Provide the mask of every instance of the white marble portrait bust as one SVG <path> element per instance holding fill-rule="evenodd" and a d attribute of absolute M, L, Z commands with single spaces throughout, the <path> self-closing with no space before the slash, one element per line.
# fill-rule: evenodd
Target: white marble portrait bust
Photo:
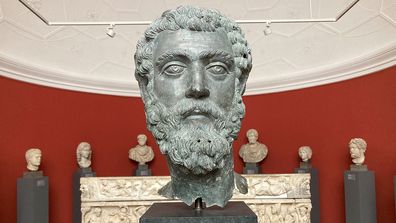
<path fill-rule="evenodd" d="M 25 154 L 25 156 L 27 164 L 27 169 L 30 171 L 38 171 L 41 162 L 41 158 L 42 154 L 40 149 L 36 148 L 32 148 L 28 150 L 27 150 Z"/>
<path fill-rule="evenodd" d="M 312 149 L 308 146 L 301 146 L 298 150 L 299 157 L 300 157 L 303 162 L 308 162 L 312 157 Z"/>
<path fill-rule="evenodd" d="M 249 129 L 251 130 L 248 130 L 246 135 L 248 139 L 248 144 L 243 145 L 239 151 L 239 154 L 245 163 L 257 163 L 261 161 L 266 157 L 268 153 L 268 149 L 265 145 L 258 142 L 258 134 L 257 130 L 253 129 Z"/>
<path fill-rule="evenodd" d="M 367 147 L 367 143 L 361 138 L 354 138 L 350 140 L 349 144 L 351 159 L 352 157 L 352 162 L 356 165 L 361 165 L 364 163 L 365 157 L 365 152 Z"/>
<path fill-rule="evenodd" d="M 139 163 L 139 165 L 144 165 L 148 162 L 152 161 L 154 157 L 154 153 L 151 147 L 146 145 L 147 140 L 147 136 L 143 134 L 139 134 L 137 137 L 137 139 L 138 145 L 135 147 L 130 149 L 129 152 L 129 158 Z"/>
<path fill-rule="evenodd" d="M 92 152 L 90 144 L 86 142 L 81 142 L 78 146 L 76 150 L 77 160 L 78 164 L 80 168 L 89 168 L 91 165 L 91 158 Z"/>

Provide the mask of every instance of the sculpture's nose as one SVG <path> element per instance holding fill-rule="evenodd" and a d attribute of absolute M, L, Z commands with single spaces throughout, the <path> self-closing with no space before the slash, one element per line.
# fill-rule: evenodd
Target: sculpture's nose
<path fill-rule="evenodd" d="M 206 86 L 205 79 L 205 73 L 203 69 L 199 69 L 199 67 L 197 67 L 194 71 L 191 76 L 191 84 L 189 88 L 186 92 L 185 95 L 187 98 L 196 98 L 196 99 L 208 97 L 210 94 L 210 92 Z"/>

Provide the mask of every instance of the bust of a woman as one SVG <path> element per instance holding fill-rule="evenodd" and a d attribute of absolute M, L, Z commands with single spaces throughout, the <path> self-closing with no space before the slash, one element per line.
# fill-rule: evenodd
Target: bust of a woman
<path fill-rule="evenodd" d="M 312 157 L 312 149 L 308 146 L 301 146 L 298 151 L 299 156 L 303 162 L 308 162 Z"/>
<path fill-rule="evenodd" d="M 76 151 L 77 159 L 78 164 L 80 168 L 89 168 L 91 165 L 91 158 L 92 152 L 90 144 L 86 142 L 81 142 L 78 146 Z"/>

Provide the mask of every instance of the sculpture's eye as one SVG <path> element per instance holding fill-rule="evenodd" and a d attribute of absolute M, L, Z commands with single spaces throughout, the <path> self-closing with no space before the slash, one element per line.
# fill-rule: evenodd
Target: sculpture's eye
<path fill-rule="evenodd" d="M 228 74 L 228 70 L 227 69 L 224 65 L 219 64 L 215 64 L 210 66 L 207 68 L 207 72 L 208 70 L 211 74 L 218 75 L 223 75 Z"/>
<path fill-rule="evenodd" d="M 163 71 L 165 74 L 173 76 L 171 75 L 178 75 L 184 72 L 186 68 L 187 67 L 177 64 L 171 64 L 167 66 L 166 66 L 164 70 Z"/>

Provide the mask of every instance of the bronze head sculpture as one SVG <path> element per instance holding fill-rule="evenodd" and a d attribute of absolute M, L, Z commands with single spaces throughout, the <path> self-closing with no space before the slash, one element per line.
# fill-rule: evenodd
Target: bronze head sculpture
<path fill-rule="evenodd" d="M 156 139 L 162 153 L 166 155 L 172 181 L 160 190 L 160 194 L 169 197 L 177 197 L 187 204 L 192 204 L 197 198 L 201 198 L 208 206 L 217 205 L 223 207 L 232 196 L 235 180 L 240 190 L 244 190 L 244 179 L 233 172 L 233 163 L 232 144 L 240 130 L 241 120 L 246 112 L 242 99 L 248 76 L 252 66 L 251 52 L 240 28 L 237 24 L 217 11 L 189 6 L 183 6 L 176 9 L 166 11 L 148 27 L 143 38 L 139 41 L 135 55 L 135 76 L 139 83 L 142 98 L 145 105 L 146 121 L 147 126 Z"/>

